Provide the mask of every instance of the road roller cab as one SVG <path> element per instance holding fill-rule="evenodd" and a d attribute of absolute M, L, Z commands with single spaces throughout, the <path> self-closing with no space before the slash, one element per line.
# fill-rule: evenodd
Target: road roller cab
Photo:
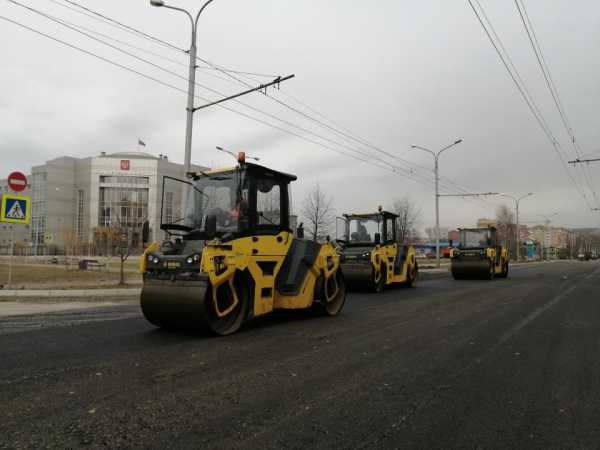
<path fill-rule="evenodd" d="M 509 261 L 508 250 L 503 246 L 498 243 L 496 227 L 487 227 L 485 228 L 465 228 L 459 229 L 459 235 L 460 239 L 458 247 L 451 250 L 451 268 L 452 274 L 455 279 L 465 279 L 469 278 L 482 279 L 493 279 L 494 277 L 507 278 L 509 269 Z"/>
<path fill-rule="evenodd" d="M 346 290 L 335 249 L 331 243 L 321 244 L 294 237 L 290 224 L 288 186 L 297 177 L 254 164 L 246 163 L 242 155 L 236 167 L 191 174 L 187 181 L 164 176 L 161 228 L 168 238 L 163 242 L 150 244 L 140 264 L 144 279 L 140 305 L 145 316 L 154 325 L 169 327 L 205 328 L 222 335 L 233 333 L 248 319 L 268 313 L 276 309 L 302 309 L 314 307 L 327 315 L 337 315 L 343 307 Z"/>
<path fill-rule="evenodd" d="M 397 214 L 385 211 L 380 208 L 377 213 L 357 214 L 343 214 L 344 229 L 343 237 L 337 239 L 338 251 L 343 272 L 349 287 L 357 289 L 366 288 L 379 293 L 386 285 L 395 284 L 405 284 L 412 287 L 416 286 L 418 274 L 418 267 L 414 248 L 409 245 L 398 245 L 397 240 Z"/>

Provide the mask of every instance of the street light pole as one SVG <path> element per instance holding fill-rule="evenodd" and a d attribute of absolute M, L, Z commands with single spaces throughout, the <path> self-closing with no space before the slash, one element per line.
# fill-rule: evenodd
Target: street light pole
<path fill-rule="evenodd" d="M 192 136 L 195 92 L 195 84 L 197 48 L 196 42 L 198 21 L 200 16 L 203 11 L 213 0 L 207 0 L 199 10 L 195 18 L 185 9 L 168 5 L 162 0 L 150 0 L 151 5 L 157 7 L 163 7 L 185 13 L 190 20 L 192 29 L 191 36 L 191 43 L 189 52 L 190 58 L 189 66 L 187 111 L 185 150 L 184 163 L 184 170 L 185 174 L 191 171 L 191 156 Z"/>
<path fill-rule="evenodd" d="M 520 260 L 520 232 L 519 211 L 519 207 L 520 201 L 534 194 L 531 192 L 518 198 L 511 195 L 506 194 L 502 194 L 502 196 L 513 199 L 515 203 L 516 219 L 516 261 L 519 262 Z"/>
<path fill-rule="evenodd" d="M 436 267 L 439 268 L 441 267 L 440 254 L 440 240 L 439 217 L 439 165 L 438 160 L 439 154 L 437 154 L 434 159 L 435 163 L 434 165 L 435 187 L 435 206 L 436 210 L 435 214 L 436 226 L 435 230 L 436 238 Z"/>
<path fill-rule="evenodd" d="M 458 144 L 462 142 L 462 138 L 443 148 L 436 153 L 429 149 L 419 146 L 415 145 L 411 145 L 411 148 L 418 149 L 425 151 L 431 154 L 434 158 L 435 189 L 435 207 L 436 225 L 435 229 L 436 241 L 436 265 L 439 269 L 441 267 L 440 256 L 440 240 L 439 217 L 439 165 L 438 160 L 441 153 Z"/>

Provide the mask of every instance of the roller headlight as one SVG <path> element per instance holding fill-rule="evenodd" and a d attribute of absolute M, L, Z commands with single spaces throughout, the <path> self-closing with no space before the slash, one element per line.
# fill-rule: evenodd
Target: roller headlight
<path fill-rule="evenodd" d="M 370 258 L 371 254 L 371 252 L 368 252 L 364 253 L 362 255 L 361 254 L 362 258 L 368 258 L 366 259 Z"/>
<path fill-rule="evenodd" d="M 149 262 L 152 262 L 154 257 L 151 253 L 147 258 Z"/>
<path fill-rule="evenodd" d="M 186 259 L 187 264 L 192 264 L 194 261 L 193 256 L 192 258 L 191 256 Z"/>
<path fill-rule="evenodd" d="M 199 254 L 195 254 L 193 257 L 193 261 L 196 262 L 198 262 L 200 260 L 200 256 Z"/>

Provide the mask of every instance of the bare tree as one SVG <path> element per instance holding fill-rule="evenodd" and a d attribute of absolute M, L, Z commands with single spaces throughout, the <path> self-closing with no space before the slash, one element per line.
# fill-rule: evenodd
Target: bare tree
<path fill-rule="evenodd" d="M 77 238 L 75 233 L 72 229 L 68 228 L 64 228 L 63 231 L 64 253 L 65 257 L 65 267 L 68 271 L 71 262 L 69 258 L 75 256 L 76 250 Z"/>
<path fill-rule="evenodd" d="M 119 257 L 120 269 L 119 285 L 126 285 L 125 280 L 124 265 L 130 255 L 140 247 L 141 242 L 137 242 L 142 233 L 143 224 L 137 218 L 133 219 L 119 216 L 113 216 L 109 225 L 96 231 L 99 242 L 103 242 L 105 247 L 107 256 L 115 255 Z"/>
<path fill-rule="evenodd" d="M 125 285 L 124 265 L 131 253 L 132 249 L 132 241 L 131 237 L 132 231 L 125 223 L 113 218 L 113 221 L 109 227 L 107 227 L 106 232 L 107 241 L 111 250 L 119 257 L 120 265 L 119 285 Z"/>
<path fill-rule="evenodd" d="M 304 200 L 302 210 L 302 214 L 307 223 L 307 227 L 310 238 L 314 241 L 321 241 L 325 239 L 329 232 L 331 227 L 335 220 L 335 216 L 332 205 L 332 199 L 325 194 L 321 189 L 318 183 Z"/>
<path fill-rule="evenodd" d="M 500 205 L 496 211 L 497 231 L 499 240 L 508 248 L 511 255 L 516 255 L 516 246 L 517 244 L 515 238 L 516 229 L 515 220 L 515 216 L 512 210 L 507 205 Z"/>
<path fill-rule="evenodd" d="M 403 198 L 395 200 L 393 204 L 393 211 L 399 216 L 397 219 L 397 240 L 399 244 L 404 244 L 413 241 L 417 236 L 417 229 L 420 223 L 422 212 L 420 208 L 407 196 L 403 197 Z"/>

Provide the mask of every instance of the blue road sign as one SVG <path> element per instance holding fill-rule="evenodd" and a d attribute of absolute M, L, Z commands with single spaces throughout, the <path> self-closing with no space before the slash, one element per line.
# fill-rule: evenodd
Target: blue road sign
<path fill-rule="evenodd" d="M 5 194 L 2 197 L 0 209 L 0 221 L 4 222 L 25 224 L 29 224 L 30 214 L 30 198 L 28 197 Z"/>

